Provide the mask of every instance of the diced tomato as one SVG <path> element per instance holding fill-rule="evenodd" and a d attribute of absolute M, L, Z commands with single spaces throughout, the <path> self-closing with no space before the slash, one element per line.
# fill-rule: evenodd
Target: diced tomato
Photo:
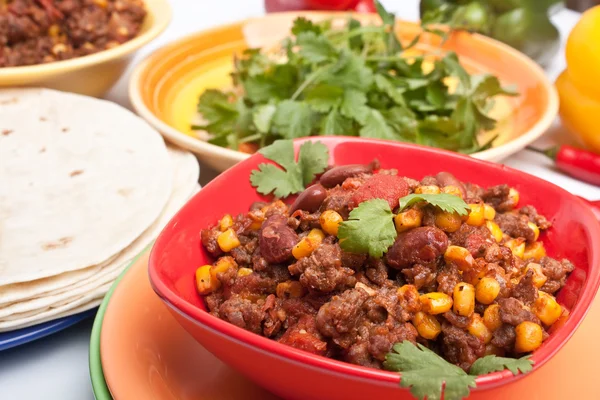
<path fill-rule="evenodd" d="M 359 205 L 362 202 L 373 199 L 382 199 L 388 202 L 392 210 L 399 205 L 399 199 L 409 194 L 409 187 L 405 180 L 401 177 L 393 175 L 376 174 L 363 183 L 357 190 L 350 201 L 349 208 L 352 209 Z"/>
<path fill-rule="evenodd" d="M 373 0 L 361 0 L 354 8 L 355 11 L 361 13 L 376 13 L 377 11 Z"/>

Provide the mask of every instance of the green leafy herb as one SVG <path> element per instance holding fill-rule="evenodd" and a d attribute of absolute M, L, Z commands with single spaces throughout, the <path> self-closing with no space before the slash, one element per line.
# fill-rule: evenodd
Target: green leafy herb
<path fill-rule="evenodd" d="M 351 17 L 343 27 L 328 20 L 316 22 L 300 17 L 295 20 L 289 36 L 275 50 L 250 49 L 235 57 L 232 78 L 234 89 L 230 91 L 207 90 L 199 97 L 198 110 L 206 123 L 192 127 L 209 132 L 211 143 L 235 149 L 242 143 L 251 142 L 263 147 L 277 140 L 317 135 L 349 135 L 411 142 L 466 153 L 480 151 L 492 143 L 479 143 L 480 133 L 494 129 L 497 122 L 488 115 L 497 96 L 515 95 L 512 89 L 502 87 L 496 77 L 488 75 L 469 75 L 454 52 L 441 55 L 431 68 L 424 68 L 427 55 L 406 57 L 404 52 L 417 43 L 419 36 L 403 47 L 395 32 L 396 18 L 377 1 L 376 6 L 382 21 L 380 25 L 363 25 Z M 450 88 L 448 77 L 459 82 L 458 89 Z"/>
<path fill-rule="evenodd" d="M 274 193 L 275 196 L 282 198 L 303 191 L 308 184 L 314 180 L 315 176 L 323 172 L 328 165 L 328 148 L 320 142 L 307 142 L 301 145 L 297 163 L 294 157 L 293 141 L 289 140 L 279 140 L 259 151 L 266 158 L 278 164 L 282 169 L 272 164 L 263 163 L 258 166 L 258 170 L 252 171 L 250 178 L 252 186 L 256 187 L 258 192 L 264 194 Z"/>
<path fill-rule="evenodd" d="M 471 388 L 476 388 L 475 377 L 468 375 L 460 368 L 448 362 L 438 355 L 421 344 L 415 345 L 408 341 L 393 345 L 393 351 L 387 354 L 384 366 L 387 370 L 402 372 L 400 387 L 410 388 L 411 393 L 419 400 L 441 400 L 443 395 L 444 400 L 459 400 L 468 396 Z"/>
<path fill-rule="evenodd" d="M 471 367 L 468 375 L 462 369 L 450 363 L 421 344 L 416 345 L 408 341 L 394 344 L 392 351 L 386 355 L 384 367 L 390 371 L 401 372 L 400 387 L 410 388 L 411 393 L 419 400 L 440 400 L 443 396 L 444 400 L 460 400 L 468 396 L 471 388 L 476 388 L 475 376 L 508 369 L 515 375 L 531 371 L 533 363 L 528 356 L 518 359 L 499 357 L 491 355 L 478 359 Z"/>
<path fill-rule="evenodd" d="M 424 201 L 439 208 L 443 211 L 452 213 L 456 213 L 459 215 L 467 215 L 470 209 L 468 205 L 459 197 L 454 195 L 443 193 L 438 194 L 411 194 L 401 198 L 399 202 L 400 210 L 401 211 L 417 203 Z"/>
<path fill-rule="evenodd" d="M 356 253 L 366 253 L 373 257 L 380 258 L 394 242 L 397 235 L 393 221 L 393 215 L 391 210 L 387 201 L 380 199 L 373 199 L 362 203 L 350 212 L 348 220 L 341 223 L 338 230 L 338 237 L 340 240 L 340 245 L 343 250 Z"/>
<path fill-rule="evenodd" d="M 519 372 L 526 373 L 531 371 L 533 367 L 533 363 L 530 359 L 530 356 L 526 356 L 518 359 L 501 357 L 493 355 L 489 355 L 476 360 L 470 368 L 470 375 L 485 375 L 493 372 L 502 371 L 506 369 L 510 370 L 516 376 Z"/>

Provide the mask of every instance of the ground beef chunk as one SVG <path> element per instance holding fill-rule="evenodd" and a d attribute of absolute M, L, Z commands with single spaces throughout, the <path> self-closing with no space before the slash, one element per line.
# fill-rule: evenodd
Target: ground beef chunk
<path fill-rule="evenodd" d="M 219 308 L 219 317 L 239 327 L 258 334 L 262 334 L 262 323 L 266 316 L 264 309 L 264 302 L 253 302 L 238 295 L 234 295 L 224 302 Z"/>
<path fill-rule="evenodd" d="M 454 287 L 461 281 L 461 275 L 456 265 L 452 264 L 447 264 L 439 271 L 437 275 L 436 280 L 438 284 L 438 291 L 451 295 L 453 294 Z"/>
<path fill-rule="evenodd" d="M 481 257 L 483 256 L 487 248 L 495 243 L 495 241 L 492 237 L 490 231 L 484 226 L 474 226 L 466 224 L 462 224 L 458 230 L 449 235 L 449 240 L 451 245 L 460 246 L 469 250 L 474 258 Z"/>
<path fill-rule="evenodd" d="M 257 273 L 253 273 L 248 275 L 237 277 L 234 283 L 229 289 L 230 293 L 235 294 L 247 294 L 253 296 L 265 296 L 275 293 L 277 282 L 270 278 L 264 277 Z"/>
<path fill-rule="evenodd" d="M 514 298 L 506 298 L 498 300 L 498 304 L 500 305 L 499 315 L 503 323 L 515 326 L 519 325 L 521 322 L 528 321 L 534 322 L 539 324 L 540 322 L 538 318 L 532 312 L 525 308 L 525 305 L 521 301 Z"/>
<path fill-rule="evenodd" d="M 538 297 L 538 292 L 537 288 L 534 284 L 533 280 L 534 274 L 534 270 L 529 270 L 520 280 L 518 284 L 514 286 L 512 292 L 512 296 L 517 299 L 521 301 L 525 304 L 531 306 Z"/>
<path fill-rule="evenodd" d="M 343 268 L 341 260 L 341 251 L 338 244 L 321 244 L 310 256 L 302 258 L 295 263 L 289 266 L 289 272 L 293 275 L 300 275 L 299 280 L 309 290 L 323 293 L 330 292 L 348 287 L 353 287 L 357 279 L 353 277 L 354 271 L 348 268 Z"/>
<path fill-rule="evenodd" d="M 519 213 L 528 217 L 529 221 L 533 222 L 538 226 L 540 230 L 544 230 L 549 229 L 552 225 L 552 223 L 546 219 L 543 215 L 539 215 L 535 207 L 530 205 L 528 205 L 519 209 Z"/>
<path fill-rule="evenodd" d="M 211 228 L 209 229 L 205 229 L 201 230 L 201 240 L 202 244 L 207 251 L 214 257 L 220 257 L 223 253 L 218 244 L 217 238 L 221 232 L 218 228 Z"/>
<path fill-rule="evenodd" d="M 516 206 L 509 197 L 510 189 L 508 185 L 504 184 L 491 187 L 483 191 L 481 198 L 487 203 L 491 205 L 499 212 L 504 212 L 512 210 Z"/>
<path fill-rule="evenodd" d="M 353 253 L 342 251 L 341 254 L 341 260 L 343 268 L 348 268 L 357 271 L 361 270 L 366 261 L 368 257 L 366 254 Z"/>
<path fill-rule="evenodd" d="M 388 276 L 388 271 L 387 267 L 383 261 L 379 259 L 370 258 L 368 262 L 367 267 L 365 271 L 365 275 L 370 281 L 378 286 L 383 286 L 387 282 Z"/>
<path fill-rule="evenodd" d="M 484 189 L 479 186 L 475 184 L 469 183 L 465 183 L 464 186 L 466 191 L 466 195 L 464 200 L 469 204 L 471 204 L 478 203 L 482 201 L 482 197 L 484 193 Z"/>
<path fill-rule="evenodd" d="M 317 314 L 316 321 L 316 326 L 320 333 L 326 338 L 330 338 L 339 346 L 346 349 L 355 342 L 355 336 L 365 317 L 365 311 L 363 307 L 364 302 L 369 298 L 369 294 L 364 290 L 359 288 L 357 289 L 348 290 L 337 296 L 333 296 L 331 300 L 320 308 Z"/>
<path fill-rule="evenodd" d="M 515 327 L 509 324 L 504 324 L 494 331 L 493 336 L 491 343 L 498 348 L 503 349 L 507 352 L 512 352 L 516 338 Z"/>
<path fill-rule="evenodd" d="M 419 227 L 400 233 L 397 237 L 394 243 L 388 251 L 386 258 L 387 264 L 391 267 L 397 269 L 402 269 L 410 267 L 415 264 L 430 265 L 436 265 L 445 251 L 448 245 L 448 238 L 442 230 L 432 227 Z"/>
<path fill-rule="evenodd" d="M 419 290 L 425 287 L 429 287 L 435 282 L 437 273 L 435 267 L 429 267 L 419 264 L 415 264 L 412 268 L 404 269 L 401 271 L 405 278 L 407 283 L 412 284 Z"/>
<path fill-rule="evenodd" d="M 426 186 L 437 186 L 438 184 L 438 183 L 437 179 L 433 176 L 425 176 L 421 181 L 421 185 Z"/>
<path fill-rule="evenodd" d="M 238 247 L 231 250 L 231 254 L 233 258 L 234 258 L 238 265 L 245 266 L 252 264 L 252 252 L 250 252 L 244 247 Z"/>
<path fill-rule="evenodd" d="M 512 288 L 510 281 L 510 275 L 507 275 L 506 270 L 495 263 L 487 263 L 487 269 L 486 276 L 494 278 L 499 284 L 501 289 L 499 293 L 498 298 L 510 297 Z"/>
<path fill-rule="evenodd" d="M 330 210 L 336 211 L 338 213 L 346 220 L 349 214 L 349 209 L 348 207 L 354 193 L 354 190 L 346 190 L 339 186 L 333 188 L 328 191 L 328 196 L 322 204 L 321 211 Z"/>
<path fill-rule="evenodd" d="M 393 323 L 389 324 L 379 325 L 373 327 L 370 331 L 368 351 L 374 358 L 382 362 L 385 360 L 385 357 L 395 343 L 400 343 L 406 340 L 415 343 L 418 335 L 416 328 L 410 323 Z"/>
<path fill-rule="evenodd" d="M 452 325 L 461 329 L 466 329 L 471 321 L 471 318 L 469 317 L 462 316 L 458 315 L 451 311 L 449 311 L 443 314 L 443 315 L 446 320 L 447 321 Z"/>
<path fill-rule="evenodd" d="M 215 316 L 219 317 L 219 309 L 221 305 L 225 300 L 222 291 L 218 291 L 205 296 L 204 299 L 209 311 Z"/>
<path fill-rule="evenodd" d="M 479 358 L 483 356 L 485 352 L 485 344 L 481 340 L 465 331 L 448 323 L 444 323 L 442 327 L 442 351 L 446 359 L 466 371 L 468 371 L 473 363 Z"/>
<path fill-rule="evenodd" d="M 359 341 L 349 347 L 344 357 L 345 361 L 349 362 L 354 364 L 372 368 L 381 369 L 383 364 L 374 359 L 369 351 L 369 345 L 368 341 Z"/>
<path fill-rule="evenodd" d="M 265 311 L 265 319 L 263 323 L 263 335 L 267 337 L 272 337 L 279 333 L 281 329 L 286 318 L 286 314 L 281 308 L 281 301 L 276 298 L 275 295 L 269 295 L 266 299 L 263 308 L 264 313 Z"/>
<path fill-rule="evenodd" d="M 325 355 L 327 351 L 327 343 L 323 340 L 322 336 L 317 329 L 315 323 L 315 317 L 308 315 L 303 315 L 297 323 L 289 327 L 279 340 L 280 343 L 286 344 L 298 349 L 310 352 L 310 353 L 320 355 Z"/>
<path fill-rule="evenodd" d="M 506 213 L 504 214 L 496 214 L 495 221 L 504 233 L 514 238 L 525 238 L 529 242 L 535 241 L 535 233 L 528 225 L 529 219 L 526 215 L 520 214 Z"/>
<path fill-rule="evenodd" d="M 549 257 L 543 257 L 540 261 L 542 268 L 542 272 L 546 275 L 548 279 L 541 289 L 542 290 L 548 293 L 553 294 L 565 285 L 567 274 L 574 270 L 574 265 L 569 261 L 565 259 L 559 261 Z"/>
<path fill-rule="evenodd" d="M 414 179 L 406 177 L 403 177 L 408 186 L 412 193 L 419 185 L 420 187 L 420 182 Z"/>

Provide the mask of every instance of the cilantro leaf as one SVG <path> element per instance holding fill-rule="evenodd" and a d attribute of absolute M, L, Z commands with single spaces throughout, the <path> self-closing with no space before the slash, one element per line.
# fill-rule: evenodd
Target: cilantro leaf
<path fill-rule="evenodd" d="M 406 106 L 406 102 L 402 94 L 402 92 L 383 75 L 378 73 L 375 77 L 375 83 L 378 89 L 383 92 L 387 94 L 396 104 L 402 106 Z"/>
<path fill-rule="evenodd" d="M 469 373 L 472 375 L 483 375 L 498 371 L 502 371 L 506 369 L 510 370 L 515 376 L 519 373 L 525 373 L 530 372 L 533 368 L 533 361 L 530 360 L 530 355 L 518 359 L 501 357 L 493 355 L 490 355 L 483 357 L 476 360 L 471 367 Z"/>
<path fill-rule="evenodd" d="M 276 106 L 271 104 L 268 104 L 257 107 L 252 114 L 253 122 L 257 129 L 261 133 L 269 133 L 273 117 L 276 111 Z"/>
<path fill-rule="evenodd" d="M 329 153 L 327 146 L 320 142 L 306 142 L 299 148 L 299 155 L 298 166 L 302 172 L 303 184 L 307 185 L 314 180 L 315 176 L 325 171 L 328 165 Z"/>
<path fill-rule="evenodd" d="M 337 135 L 350 136 L 354 133 L 353 128 L 352 121 L 340 114 L 341 113 L 334 108 L 322 121 L 322 131 L 324 135 Z"/>
<path fill-rule="evenodd" d="M 370 110 L 366 105 L 367 102 L 367 98 L 364 92 L 357 90 L 353 89 L 349 89 L 344 92 L 341 105 L 340 111 L 343 116 L 356 120 L 357 122 L 364 123 Z"/>
<path fill-rule="evenodd" d="M 337 52 L 326 37 L 318 35 L 311 31 L 312 32 L 303 32 L 298 35 L 297 40 L 297 44 L 299 47 L 299 54 L 308 61 L 312 63 L 320 63 L 336 57 Z"/>
<path fill-rule="evenodd" d="M 303 191 L 306 185 L 314 180 L 315 176 L 325 170 L 328 164 L 328 148 L 320 142 L 307 142 L 301 145 L 299 151 L 298 163 L 295 162 L 293 140 L 277 140 L 272 144 L 259 150 L 264 157 L 280 165 L 283 169 L 279 168 L 272 164 L 263 163 L 258 166 L 258 170 L 253 170 L 250 176 L 251 185 L 257 188 L 258 192 L 266 195 L 272 193 L 277 197 L 282 198 Z"/>
<path fill-rule="evenodd" d="M 307 32 L 312 32 L 318 35 L 322 32 L 321 28 L 315 24 L 311 21 L 304 17 L 299 17 L 294 20 L 293 26 L 291 31 L 293 35 L 297 36 L 302 33 Z"/>
<path fill-rule="evenodd" d="M 438 355 L 421 344 L 415 345 L 408 341 L 393 345 L 393 351 L 387 354 L 384 366 L 387 370 L 401 372 L 400 386 L 408 388 L 415 397 L 421 400 L 442 400 L 442 393 L 445 400 L 459 400 L 468 396 L 471 388 L 476 388 L 475 377 L 468 375 L 460 368 L 448 362 Z"/>
<path fill-rule="evenodd" d="M 277 109 L 273 117 L 273 124 L 282 135 L 283 136 L 288 139 L 292 139 L 310 135 L 313 128 L 313 115 L 307 103 L 290 100 L 284 100 L 278 104 Z"/>
<path fill-rule="evenodd" d="M 315 111 L 322 112 L 328 112 L 334 107 L 340 105 L 344 92 L 342 88 L 326 84 L 319 84 L 310 89 L 305 92 L 305 99 Z"/>
<path fill-rule="evenodd" d="M 402 46 L 395 32 L 394 33 L 395 21 L 396 19 L 394 14 L 387 11 L 380 2 L 379 0 L 375 0 L 374 2 L 378 14 L 381 18 L 384 24 L 390 27 L 390 32 L 387 32 L 385 35 L 387 39 L 388 52 L 392 54 L 396 53 L 402 50 Z"/>
<path fill-rule="evenodd" d="M 459 197 L 454 195 L 443 193 L 438 194 L 412 194 L 402 197 L 399 201 L 400 211 L 401 211 L 419 202 L 424 201 L 439 208 L 443 211 L 454 213 L 461 215 L 467 215 L 470 209 L 468 205 Z"/>
<path fill-rule="evenodd" d="M 365 118 L 363 126 L 360 132 L 360 137 L 376 138 L 392 140 L 398 140 L 399 138 L 388 124 L 380 111 L 373 109 L 372 108 Z"/>
<path fill-rule="evenodd" d="M 198 106 L 198 111 L 207 122 L 207 125 L 197 126 L 192 126 L 193 129 L 204 129 L 217 136 L 231 133 L 234 131 L 239 115 L 235 105 L 229 101 L 229 97 L 227 93 L 222 92 L 215 90 L 207 90 L 200 96 Z"/>
<path fill-rule="evenodd" d="M 375 258 L 381 258 L 383 255 L 394 242 L 397 235 L 393 221 L 393 215 L 391 210 L 387 201 L 380 199 L 374 199 L 360 203 L 358 207 L 352 210 L 349 215 L 349 219 L 343 222 L 339 225 L 338 234 L 340 241 L 340 245 L 343 250 L 356 253 L 366 253 Z"/>

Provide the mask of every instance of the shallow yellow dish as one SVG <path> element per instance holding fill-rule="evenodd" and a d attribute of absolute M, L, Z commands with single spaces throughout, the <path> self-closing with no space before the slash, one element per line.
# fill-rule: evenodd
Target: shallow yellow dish
<path fill-rule="evenodd" d="M 134 52 L 151 41 L 166 29 L 171 19 L 172 12 L 168 0 L 145 0 L 147 15 L 139 35 L 130 41 L 111 49 L 87 56 L 52 63 L 29 66 L 0 68 L 0 88 L 5 87 L 30 86 L 51 88 L 90 96 L 99 97 L 108 91 L 122 75 L 130 61 Z"/>
<path fill-rule="evenodd" d="M 196 117 L 196 106 L 199 95 L 205 90 L 211 88 L 223 88 L 231 86 L 230 73 L 233 67 L 232 56 L 249 47 L 272 47 L 289 34 L 293 20 L 300 15 L 313 19 L 339 17 L 348 18 L 348 13 L 277 13 L 232 24 L 201 32 L 185 37 L 158 50 L 137 66 L 130 81 L 129 92 L 130 98 L 136 111 L 156 128 L 169 140 L 199 155 L 203 162 L 219 170 L 223 170 L 246 158 L 247 154 L 213 145 L 200 139 L 197 132 L 191 131 L 190 124 Z M 438 36 L 425 33 L 416 47 L 417 52 L 455 51 L 470 72 L 487 72 L 498 76 L 504 84 L 517 84 L 520 96 L 515 98 L 499 98 L 492 114 L 499 122 L 497 130 L 486 135 L 500 134 L 492 149 L 473 154 L 476 158 L 493 161 L 498 161 L 520 150 L 543 134 L 553 121 L 558 111 L 558 100 L 554 87 L 537 64 L 519 52 L 501 43 L 480 35 L 473 35 L 466 33 L 454 33 L 444 44 Z M 396 28 L 402 40 L 410 41 L 420 30 L 418 23 L 400 22 Z M 376 23 L 379 17 L 357 13 L 354 17 L 366 23 Z"/>

